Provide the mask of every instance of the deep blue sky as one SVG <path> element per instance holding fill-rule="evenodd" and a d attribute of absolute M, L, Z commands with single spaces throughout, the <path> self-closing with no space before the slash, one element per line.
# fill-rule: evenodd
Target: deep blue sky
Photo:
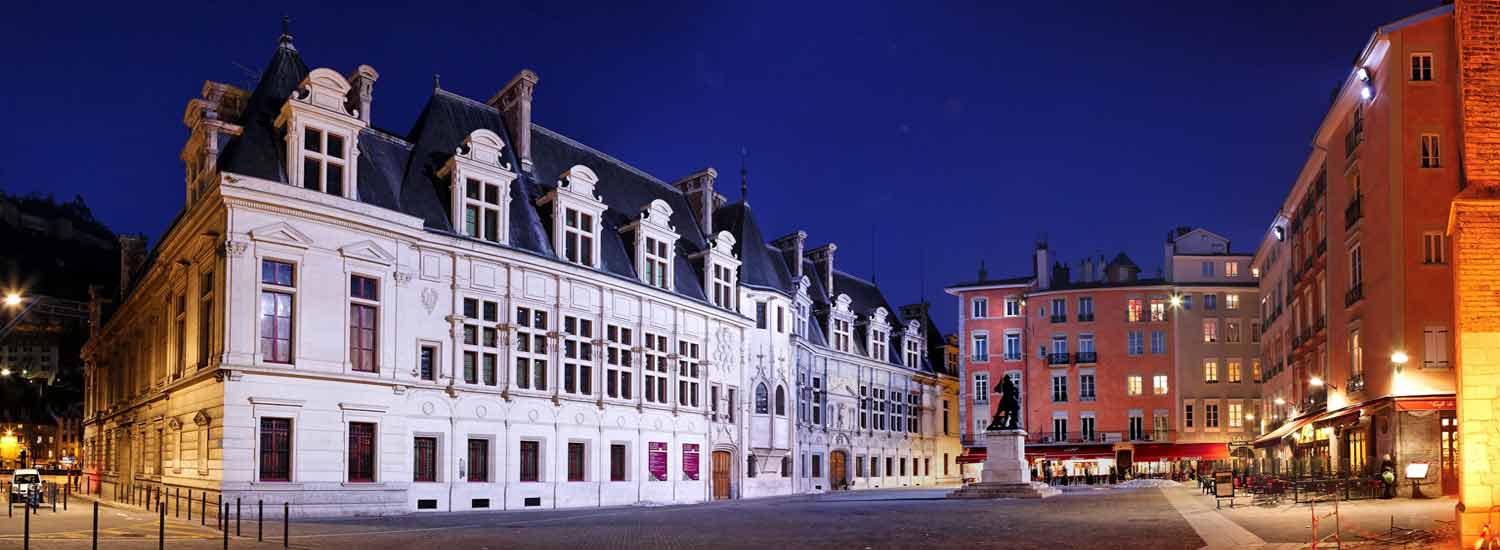
<path fill-rule="evenodd" d="M 1332 89 L 1377 26 L 1438 4 L 1372 0 L 1343 2 L 1073 2 L 879 3 L 767 2 L 704 3 L 424 2 L 382 8 L 369 1 L 338 10 L 307 1 L 262 4 L 197 3 L 147 8 L 133 3 L 9 5 L 0 30 L 0 49 L 8 57 L 0 103 L 0 188 L 13 193 L 50 192 L 65 200 L 80 192 L 102 220 L 117 232 L 145 232 L 154 242 L 182 205 L 181 114 L 208 78 L 249 87 L 273 51 L 282 14 L 291 15 L 296 44 L 307 63 L 345 72 L 364 62 L 380 71 L 373 110 L 376 126 L 405 133 L 431 91 L 433 73 L 441 73 L 443 88 L 485 101 L 521 67 L 540 74 L 533 119 L 669 181 L 707 165 L 719 168 L 722 190 L 736 198 L 740 147 L 749 149 L 751 202 L 769 239 L 802 228 L 813 243 L 838 242 L 837 265 L 862 277 L 875 273 L 893 304 L 916 302 L 922 279 L 941 327 L 955 326 L 956 304 L 939 290 L 946 283 L 974 279 L 979 258 L 987 259 L 992 276 L 1028 274 L 1031 243 L 1043 233 L 1065 259 L 1124 250 L 1154 275 L 1166 230 L 1177 225 L 1200 225 L 1229 236 L 1238 250 L 1251 252 L 1302 164 Z"/>

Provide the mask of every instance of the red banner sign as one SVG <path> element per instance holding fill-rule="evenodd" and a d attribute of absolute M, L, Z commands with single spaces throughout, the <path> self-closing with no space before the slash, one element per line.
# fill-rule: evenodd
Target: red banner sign
<path fill-rule="evenodd" d="M 684 476 L 690 480 L 699 480 L 699 444 L 683 444 L 683 468 Z"/>
<path fill-rule="evenodd" d="M 668 444 L 664 442 L 648 442 L 648 464 L 650 473 L 653 478 L 658 481 L 667 481 L 667 465 L 668 459 L 667 454 Z"/>

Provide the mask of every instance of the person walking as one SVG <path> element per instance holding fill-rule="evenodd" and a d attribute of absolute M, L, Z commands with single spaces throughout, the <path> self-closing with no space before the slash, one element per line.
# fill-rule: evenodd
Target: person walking
<path fill-rule="evenodd" d="M 1395 464 L 1389 453 L 1382 456 L 1381 469 L 1381 481 L 1383 486 L 1382 499 L 1390 499 L 1395 497 L 1396 475 Z"/>

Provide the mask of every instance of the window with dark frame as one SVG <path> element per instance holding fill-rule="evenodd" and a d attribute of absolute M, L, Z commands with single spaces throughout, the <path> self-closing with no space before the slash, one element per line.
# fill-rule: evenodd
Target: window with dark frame
<path fill-rule="evenodd" d="M 349 426 L 348 445 L 348 482 L 375 482 L 375 424 L 363 422 L 351 422 Z"/>
<path fill-rule="evenodd" d="M 378 284 L 375 279 L 354 274 L 350 279 L 350 359 L 353 370 L 361 372 L 377 372 L 377 359 L 376 348 L 378 337 Z"/>
<path fill-rule="evenodd" d="M 468 482 L 489 482 L 489 439 L 468 439 Z"/>
<path fill-rule="evenodd" d="M 567 480 L 571 482 L 581 482 L 586 480 L 585 469 L 586 461 L 585 448 L 585 444 L 580 442 L 570 442 L 567 444 L 568 454 L 568 476 Z"/>
<path fill-rule="evenodd" d="M 214 328 L 213 317 L 213 291 L 214 271 L 211 269 L 201 274 L 199 283 L 200 301 L 198 308 L 198 362 L 198 368 L 207 368 L 212 352 L 212 337 Z"/>
<path fill-rule="evenodd" d="M 420 348 L 419 357 L 419 376 L 421 380 L 435 381 L 435 363 L 437 355 L 437 350 L 436 346 L 425 345 Z"/>
<path fill-rule="evenodd" d="M 522 440 L 519 446 L 520 457 L 519 466 L 519 481 L 524 482 L 538 482 L 540 479 L 539 473 L 540 457 L 540 443 L 537 441 L 530 441 Z"/>
<path fill-rule="evenodd" d="M 615 482 L 626 481 L 626 446 L 623 444 L 612 444 L 610 447 L 610 480 Z"/>
<path fill-rule="evenodd" d="M 413 482 L 437 482 L 436 475 L 437 451 L 437 439 L 433 437 L 415 437 L 413 451 L 415 460 Z"/>
<path fill-rule="evenodd" d="M 261 439 L 259 477 L 259 481 L 290 481 L 290 467 L 291 445 L 290 435 L 291 419 L 287 418 L 274 418 L 264 417 L 260 423 Z"/>
<path fill-rule="evenodd" d="M 259 327 L 260 337 L 260 354 L 265 361 L 279 363 L 291 363 L 293 358 L 292 337 L 294 326 L 295 267 L 291 263 L 272 260 L 262 260 Z"/>

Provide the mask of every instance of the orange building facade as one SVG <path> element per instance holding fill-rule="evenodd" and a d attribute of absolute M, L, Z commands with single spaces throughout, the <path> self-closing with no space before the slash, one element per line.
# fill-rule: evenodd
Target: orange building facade
<path fill-rule="evenodd" d="M 1315 134 L 1312 151 L 1254 258 L 1255 269 L 1262 272 L 1260 313 L 1265 332 L 1261 352 L 1271 366 L 1263 400 L 1262 434 L 1255 442 L 1259 468 L 1297 477 L 1374 476 L 1387 458 L 1403 478 L 1410 464 L 1426 472 L 1415 480 L 1425 494 L 1457 492 L 1453 289 L 1447 221 L 1450 202 L 1461 189 L 1457 149 L 1459 116 L 1453 7 L 1448 4 L 1378 28 L 1362 51 Z M 1402 495 L 1411 492 L 1412 483 L 1399 483 Z"/>

